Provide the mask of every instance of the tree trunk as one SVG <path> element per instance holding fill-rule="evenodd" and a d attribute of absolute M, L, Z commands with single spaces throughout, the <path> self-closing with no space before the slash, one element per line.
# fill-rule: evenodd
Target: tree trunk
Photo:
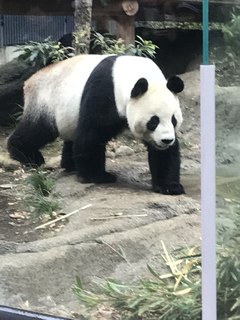
<path fill-rule="evenodd" d="M 75 14 L 74 12 L 75 20 L 75 30 L 74 34 L 75 40 L 75 46 L 76 52 L 77 54 L 84 53 L 86 54 L 89 53 L 90 45 L 90 37 L 92 18 L 92 0 L 75 0 Z"/>

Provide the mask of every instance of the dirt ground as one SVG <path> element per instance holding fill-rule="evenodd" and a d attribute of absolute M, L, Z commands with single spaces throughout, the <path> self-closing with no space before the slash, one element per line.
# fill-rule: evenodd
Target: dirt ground
<path fill-rule="evenodd" d="M 29 187 L 27 183 L 27 177 L 32 174 L 32 170 L 25 170 L 16 162 L 9 160 L 5 150 L 2 150 L 2 157 L 5 161 L 0 169 L 0 240 L 16 242 L 29 242 L 49 236 L 49 229 L 37 230 L 35 229 L 41 221 L 30 214 L 29 206 L 23 201 L 29 191 Z M 84 197 L 88 203 L 94 193 L 101 193 L 103 197 L 99 200 L 104 202 L 104 194 L 115 194 L 120 189 L 127 190 L 128 196 L 128 200 L 132 193 L 136 197 L 137 193 L 143 191 L 151 193 L 151 186 L 149 170 L 147 166 L 146 149 L 141 145 L 135 147 L 135 152 L 127 156 L 121 156 L 115 159 L 108 159 L 108 166 L 112 168 L 112 171 L 118 173 L 118 182 L 112 185 L 96 186 L 90 183 L 87 189 L 87 194 L 80 194 L 76 189 L 76 195 L 70 198 L 72 202 L 74 198 Z M 68 202 L 67 195 L 65 194 L 67 189 L 75 188 L 81 190 L 74 174 L 68 174 L 59 168 L 59 161 L 60 157 L 54 157 L 56 150 L 61 154 L 61 142 L 57 142 L 44 152 L 47 162 L 45 171 L 55 180 L 57 193 L 62 195 L 58 201 L 63 202 L 61 207 L 64 207 L 64 203 Z M 0 128 L 0 144 L 2 149 L 4 148 L 6 137 L 12 129 L 9 128 Z M 196 180 L 196 188 L 189 191 L 194 198 L 199 198 L 199 174 Z M 124 139 L 114 142 L 115 146 L 120 147 L 123 143 L 131 145 L 132 140 L 125 137 Z M 121 198 L 113 204 L 115 209 L 122 210 L 122 200 Z M 128 213 L 137 209 L 134 207 L 128 209 Z M 108 214 L 107 209 L 105 208 L 103 214 Z M 66 183 L 66 188 L 62 185 Z M 157 203 L 152 205 L 157 207 Z M 50 232 L 51 235 L 55 232 Z M 54 230 L 58 225 L 53 228 Z"/>
<path fill-rule="evenodd" d="M 6 128 L 0 127 L 0 140 L 1 164 L 0 171 L 0 240 L 18 242 L 34 241 L 42 236 L 33 230 L 37 226 L 37 221 L 31 218 L 30 214 L 25 211 L 24 205 L 22 205 L 22 195 L 16 193 L 16 189 L 18 185 L 21 190 L 25 174 L 24 171 L 17 163 L 9 161 L 5 148 L 6 139 L 11 131 L 11 128 Z"/>

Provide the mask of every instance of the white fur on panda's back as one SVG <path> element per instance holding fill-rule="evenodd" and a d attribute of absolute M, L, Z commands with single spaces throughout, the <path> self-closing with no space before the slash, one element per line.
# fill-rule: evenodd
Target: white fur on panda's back
<path fill-rule="evenodd" d="M 75 57 L 49 66 L 39 71 L 26 81 L 24 89 L 25 98 L 24 111 L 24 115 L 31 118 L 33 121 L 42 115 L 46 115 L 50 121 L 51 117 L 56 123 L 60 137 L 65 140 L 73 140 L 78 121 L 81 97 L 86 83 L 92 71 L 101 61 L 107 57 L 106 55 L 80 55 Z M 131 56 L 118 56 L 113 66 L 112 74 L 114 86 L 114 91 L 117 109 L 120 116 L 126 116 L 126 108 L 130 98 L 131 91 L 138 79 L 143 77 L 147 79 L 150 85 L 159 84 L 166 85 L 166 81 L 161 71 L 153 61 L 147 58 Z"/>
<path fill-rule="evenodd" d="M 126 116 L 126 108 L 130 98 L 131 91 L 136 83 L 140 78 L 146 78 L 150 86 L 155 84 L 160 85 L 166 86 L 166 80 L 160 69 L 158 67 L 153 61 L 147 58 L 142 57 L 130 56 L 120 56 L 116 61 L 114 65 L 113 72 L 114 90 L 117 108 L 120 115 L 122 116 Z"/>
<path fill-rule="evenodd" d="M 77 126 L 80 106 L 80 101 L 84 87 L 88 78 L 92 71 L 106 56 L 94 55 L 81 55 L 49 66 L 39 71 L 26 81 L 24 89 L 25 99 L 24 110 L 24 114 L 33 120 L 43 114 L 50 118 L 55 119 L 60 136 L 65 140 L 72 140 Z"/>

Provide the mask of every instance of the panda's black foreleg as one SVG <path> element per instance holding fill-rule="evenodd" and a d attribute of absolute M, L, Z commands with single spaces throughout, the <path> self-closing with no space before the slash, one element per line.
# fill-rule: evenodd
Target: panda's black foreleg
<path fill-rule="evenodd" d="M 96 132 L 92 131 L 89 129 L 84 131 L 82 135 L 79 129 L 79 131 L 73 146 L 73 155 L 76 167 L 78 177 L 80 182 L 85 183 L 112 183 L 116 181 L 116 176 L 110 173 L 105 171 L 105 158 L 106 142 L 102 142 L 101 135 Z"/>
<path fill-rule="evenodd" d="M 75 171 L 76 169 L 75 160 L 74 162 L 73 155 L 73 142 L 71 141 L 64 141 L 62 153 L 61 163 L 61 167 L 65 169 L 68 172 Z"/>
<path fill-rule="evenodd" d="M 180 182 L 180 154 L 178 141 L 176 140 L 175 145 L 165 150 L 159 150 L 149 145 L 148 148 L 148 158 L 150 170 L 152 177 L 152 187 L 154 191 L 159 193 L 173 195 L 177 195 L 184 194 L 185 192 L 184 188 Z"/>

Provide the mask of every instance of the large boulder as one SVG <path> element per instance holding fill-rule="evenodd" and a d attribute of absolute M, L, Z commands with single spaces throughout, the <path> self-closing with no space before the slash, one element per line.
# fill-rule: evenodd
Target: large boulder
<path fill-rule="evenodd" d="M 5 64 L 0 66 L 0 125 L 8 125 L 14 123 L 14 115 L 18 113 L 21 109 L 23 105 L 23 89 L 24 81 L 28 79 L 31 75 L 37 71 L 37 67 L 32 67 L 25 63 L 25 62 L 15 59 Z"/>

